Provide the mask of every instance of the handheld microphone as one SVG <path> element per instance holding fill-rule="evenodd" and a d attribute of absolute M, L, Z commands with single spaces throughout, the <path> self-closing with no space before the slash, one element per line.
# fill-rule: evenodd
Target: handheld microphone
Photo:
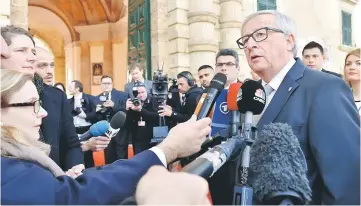
<path fill-rule="evenodd" d="M 230 136 L 234 136 L 239 135 L 239 131 L 238 129 L 240 125 L 240 114 L 238 111 L 237 98 L 238 92 L 242 84 L 243 83 L 237 82 L 235 83 L 230 84 L 227 95 L 227 105 L 228 109 L 231 113 L 231 119 Z"/>
<path fill-rule="evenodd" d="M 82 141 L 88 140 L 92 137 L 100 136 L 105 135 L 109 138 L 116 136 L 119 131 L 121 126 L 123 126 L 124 123 L 126 119 L 126 116 L 124 112 L 120 111 L 113 116 L 109 124 L 107 121 L 103 120 L 93 124 L 87 132 L 79 136 L 79 140 Z"/>
<path fill-rule="evenodd" d="M 79 136 L 79 140 L 82 141 L 84 141 L 90 139 L 91 137 L 104 135 L 109 128 L 109 123 L 107 121 L 103 120 L 92 125 L 87 132 Z"/>
<path fill-rule="evenodd" d="M 253 114 L 261 114 L 265 106 L 266 101 L 266 97 L 264 89 L 261 83 L 257 81 L 251 80 L 247 80 L 243 84 L 238 91 L 237 98 L 237 105 L 239 112 L 245 114 L 245 121 L 242 125 L 241 137 L 245 138 L 245 147 L 242 153 L 242 158 L 239 158 L 237 163 L 236 182 L 234 188 L 233 205 L 248 205 L 252 204 L 253 190 L 252 188 L 247 186 L 251 147 L 254 141 L 252 137 L 257 136 L 253 133 L 256 133 L 256 129 L 253 125 Z"/>
<path fill-rule="evenodd" d="M 197 120 L 207 117 L 210 113 L 215 102 L 217 98 L 220 94 L 221 92 L 224 88 L 224 86 L 227 80 L 227 78 L 224 74 L 220 73 L 217 73 L 213 78 L 210 83 L 210 87 L 205 98 L 201 108 L 197 116 Z"/>
<path fill-rule="evenodd" d="M 126 114 L 124 112 L 120 111 L 113 116 L 109 124 L 109 127 L 105 134 L 108 138 L 112 138 L 112 137 L 116 136 L 120 129 L 124 124 L 126 119 Z"/>
<path fill-rule="evenodd" d="M 253 143 L 251 154 L 250 170 L 252 173 L 252 177 L 251 185 L 253 186 L 255 199 L 261 204 L 270 205 L 295 204 L 304 205 L 310 203 L 312 192 L 307 177 L 307 164 L 303 153 L 297 138 L 293 133 L 292 129 L 289 125 L 281 123 L 272 123 L 268 125 L 265 125 L 264 129 L 260 132 L 259 138 Z"/>

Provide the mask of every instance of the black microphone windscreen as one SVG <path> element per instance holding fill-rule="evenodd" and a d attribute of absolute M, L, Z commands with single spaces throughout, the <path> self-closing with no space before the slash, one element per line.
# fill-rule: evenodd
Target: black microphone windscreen
<path fill-rule="evenodd" d="M 251 184 L 254 190 L 255 198 L 262 203 L 270 194 L 277 192 L 282 192 L 293 191 L 298 193 L 302 197 L 304 202 L 307 203 L 311 201 L 311 191 L 307 177 L 307 164 L 303 153 L 297 138 L 293 133 L 292 129 L 289 125 L 282 123 L 272 123 L 265 126 L 252 146 L 250 164 Z"/>
<path fill-rule="evenodd" d="M 121 127 L 122 127 L 125 122 L 126 118 L 126 114 L 124 112 L 120 111 L 116 113 L 112 118 L 110 122 L 110 127 L 114 128 L 112 129 L 117 129 Z"/>
<path fill-rule="evenodd" d="M 222 73 L 217 73 L 213 78 L 210 83 L 210 88 L 214 88 L 218 90 L 223 90 L 224 88 L 225 82 L 226 84 L 227 79 L 226 75 L 225 75 Z"/>
<path fill-rule="evenodd" d="M 249 81 L 244 82 L 238 92 L 237 97 L 237 103 L 238 109 L 240 113 L 244 113 L 248 111 L 250 111 L 255 115 L 261 114 L 265 106 L 266 102 L 266 96 L 265 91 L 261 83 L 257 81 L 251 80 L 247 80 Z"/>

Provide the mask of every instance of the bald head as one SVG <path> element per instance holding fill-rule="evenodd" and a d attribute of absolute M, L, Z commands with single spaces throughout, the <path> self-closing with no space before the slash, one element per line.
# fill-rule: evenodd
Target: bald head
<path fill-rule="evenodd" d="M 36 59 L 34 69 L 35 67 L 35 72 L 40 75 L 43 79 L 45 84 L 49 85 L 53 85 L 54 67 L 54 59 L 52 55 L 46 50 L 42 48 L 38 47 L 36 47 Z"/>

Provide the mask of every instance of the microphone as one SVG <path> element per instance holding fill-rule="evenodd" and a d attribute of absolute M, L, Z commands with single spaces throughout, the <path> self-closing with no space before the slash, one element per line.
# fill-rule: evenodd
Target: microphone
<path fill-rule="evenodd" d="M 265 90 L 260 82 L 252 80 L 246 80 L 242 85 L 238 91 L 237 98 L 237 107 L 240 113 L 245 114 L 245 121 L 242 125 L 241 135 L 245 140 L 245 147 L 242 153 L 242 158 L 239 158 L 237 163 L 236 170 L 236 183 L 234 187 L 234 191 L 233 202 L 234 205 L 248 205 L 252 204 L 253 189 L 247 186 L 251 147 L 257 135 L 257 129 L 253 125 L 253 114 L 261 114 L 265 106 L 266 100 Z"/>
<path fill-rule="evenodd" d="M 253 143 L 251 154 L 250 170 L 252 173 L 252 179 L 251 183 L 254 189 L 254 195 L 259 204 L 274 205 L 282 205 L 286 204 L 303 205 L 310 203 L 312 192 L 307 177 L 307 164 L 303 153 L 297 138 L 293 133 L 292 129 L 289 125 L 282 123 L 273 123 L 266 125 L 260 133 L 259 138 Z"/>
<path fill-rule="evenodd" d="M 113 116 L 109 124 L 109 128 L 106 132 L 105 134 L 108 138 L 112 138 L 112 137 L 116 136 L 120 129 L 124 124 L 126 119 L 126 114 L 124 112 L 120 111 Z"/>
<path fill-rule="evenodd" d="M 245 141 L 238 136 L 237 137 L 231 138 L 226 142 L 222 144 L 214 146 L 213 148 L 204 153 L 196 159 L 190 163 L 183 167 L 182 172 L 186 172 L 192 174 L 200 176 L 206 179 L 213 176 L 214 173 L 235 154 L 245 146 Z"/>
<path fill-rule="evenodd" d="M 79 140 L 82 141 L 84 141 L 90 139 L 92 137 L 97 136 L 104 135 L 109 128 L 109 123 L 107 121 L 103 120 L 92 125 L 87 132 L 79 136 Z"/>
<path fill-rule="evenodd" d="M 239 134 L 238 129 L 240 125 L 240 113 L 238 112 L 237 97 L 238 92 L 242 84 L 243 83 L 238 82 L 230 84 L 227 95 L 227 105 L 228 109 L 231 113 L 231 119 L 230 136 L 235 136 Z"/>
<path fill-rule="evenodd" d="M 123 126 L 124 123 L 126 119 L 126 116 L 124 112 L 120 111 L 114 115 L 109 124 L 107 121 L 103 120 L 93 124 L 87 132 L 79 136 L 79 141 L 84 141 L 90 139 L 91 137 L 98 136 L 106 135 L 109 138 L 116 136 L 119 131 L 121 126 Z"/>
<path fill-rule="evenodd" d="M 213 78 L 210 83 L 210 87 L 203 102 L 201 102 L 202 105 L 199 112 L 197 116 L 197 120 L 207 117 L 210 113 L 218 96 L 219 96 L 221 92 L 224 88 L 224 86 L 227 80 L 227 78 L 224 74 L 220 73 L 217 73 Z"/>

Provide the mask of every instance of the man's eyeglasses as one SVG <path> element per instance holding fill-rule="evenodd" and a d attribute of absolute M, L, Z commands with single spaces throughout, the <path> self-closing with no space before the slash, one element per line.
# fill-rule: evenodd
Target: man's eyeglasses
<path fill-rule="evenodd" d="M 40 111 L 41 105 L 42 105 L 41 100 L 37 100 L 33 102 L 19 103 L 8 104 L 7 107 L 22 107 L 33 106 L 34 110 L 34 114 L 35 112 L 36 114 Z"/>
<path fill-rule="evenodd" d="M 268 37 L 269 31 L 277 32 L 280 33 L 284 33 L 282 30 L 274 28 L 268 27 L 265 27 L 258 29 L 252 33 L 248 35 L 246 35 L 240 38 L 236 41 L 240 49 L 243 49 L 247 47 L 246 45 L 249 39 L 252 37 L 255 42 L 260 42 L 266 40 Z"/>
<path fill-rule="evenodd" d="M 112 83 L 111 83 L 110 83 L 105 82 L 100 84 L 104 85 L 112 85 Z"/>

